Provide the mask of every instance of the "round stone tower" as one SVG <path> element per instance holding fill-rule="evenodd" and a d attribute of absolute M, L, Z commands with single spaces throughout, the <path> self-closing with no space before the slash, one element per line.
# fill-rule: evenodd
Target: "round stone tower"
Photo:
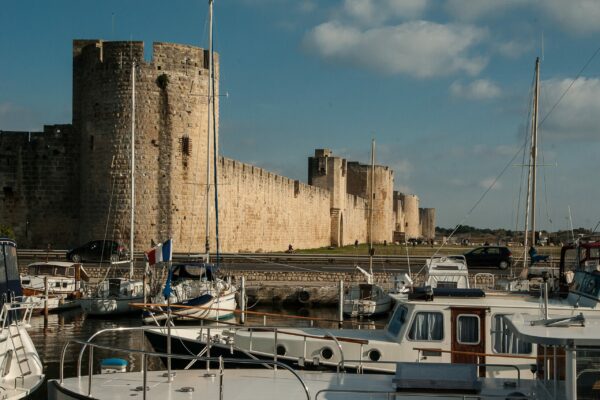
<path fill-rule="evenodd" d="M 421 227 L 421 234 L 424 239 L 431 240 L 435 239 L 435 208 L 419 208 Z"/>
<path fill-rule="evenodd" d="M 159 242 L 173 237 L 176 251 L 204 251 L 208 112 L 208 51 L 191 46 L 166 43 L 154 43 L 152 61 L 144 61 L 144 42 L 107 42 L 99 40 L 76 40 L 73 44 L 73 125 L 81 137 L 80 241 L 106 237 L 118 239 L 128 245 L 130 230 L 130 192 L 132 104 L 132 68 L 135 60 L 135 123 L 135 245 L 137 251 L 149 248 L 152 240 Z M 215 97 L 218 109 L 218 59 L 215 54 Z M 212 144 L 208 150 L 212 161 Z M 218 110 L 215 125 L 218 131 Z"/>
<path fill-rule="evenodd" d="M 402 201 L 404 214 L 404 230 L 406 239 L 410 239 L 417 238 L 421 237 L 419 216 L 419 199 L 417 195 L 411 194 L 399 194 Z"/>

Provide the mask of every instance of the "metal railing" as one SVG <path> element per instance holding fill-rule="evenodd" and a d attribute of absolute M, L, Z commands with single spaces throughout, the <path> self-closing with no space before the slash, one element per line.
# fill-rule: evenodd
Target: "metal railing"
<path fill-rule="evenodd" d="M 76 340 L 69 340 L 63 347 L 60 360 L 60 385 L 64 384 L 64 368 L 67 351 L 71 344 L 79 344 L 84 349 L 89 347 L 87 396 L 91 396 L 93 384 L 94 349 L 110 350 L 112 352 L 118 352 L 132 355 L 137 354 L 141 356 L 142 360 L 142 376 L 143 382 L 141 388 L 144 400 L 146 400 L 148 367 L 148 357 L 152 357 L 174 359 L 204 361 L 208 364 L 212 362 L 218 362 L 220 378 L 219 381 L 219 388 L 220 398 L 222 398 L 223 390 L 223 383 L 224 365 L 228 363 L 238 364 L 259 365 L 263 365 L 267 364 L 276 367 L 280 367 L 291 373 L 298 381 L 302 387 L 307 400 L 311 400 L 310 393 L 307 385 L 297 372 L 287 365 L 281 362 L 266 360 L 255 360 L 215 357 L 203 357 L 191 355 L 171 354 L 124 348 L 120 348 L 106 345 L 102 345 L 88 341 Z M 80 364 L 78 361 L 78 378 L 81 378 L 80 371 Z M 175 376 L 169 372 L 167 376 L 169 380 Z"/>

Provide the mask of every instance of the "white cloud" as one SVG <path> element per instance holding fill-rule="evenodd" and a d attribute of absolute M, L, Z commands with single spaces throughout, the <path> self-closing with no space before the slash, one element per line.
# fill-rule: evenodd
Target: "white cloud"
<path fill-rule="evenodd" d="M 449 75 L 461 72 L 476 76 L 485 66 L 488 61 L 483 57 L 470 54 L 473 48 L 487 36 L 487 30 L 470 25 L 454 24 L 441 24 L 420 20 L 402 23 L 398 25 L 364 29 L 337 21 L 326 22 L 312 29 L 305 37 L 305 46 L 327 60 L 345 63 L 389 74 L 405 74 L 420 78 Z"/>
<path fill-rule="evenodd" d="M 466 84 L 456 81 L 451 84 L 450 89 L 451 94 L 455 97 L 463 98 L 473 100 L 486 100 L 496 98 L 501 95 L 501 89 L 496 84 L 489 80 L 483 79 L 479 79 Z"/>
<path fill-rule="evenodd" d="M 460 20 L 471 21 L 491 15 L 498 15 L 514 7 L 526 4 L 531 2 L 531 0 L 446 0 L 445 8 L 448 13 Z"/>
<path fill-rule="evenodd" d="M 497 181 L 494 183 L 495 178 L 490 177 L 484 179 L 479 182 L 479 186 L 482 188 L 487 190 L 487 189 L 491 187 L 491 190 L 497 190 L 502 189 L 502 185 L 501 182 Z M 490 186 L 494 185 L 493 186 L 493 187 Z"/>
<path fill-rule="evenodd" d="M 474 21 L 483 18 L 500 16 L 514 8 L 527 7 L 529 12 L 542 13 L 545 17 L 561 26 L 565 31 L 581 34 L 591 33 L 600 31 L 599 19 L 600 21 L 600 1 L 595 0 L 473 0 L 447 0 L 445 8 L 448 13 L 459 20 L 466 21 Z"/>
<path fill-rule="evenodd" d="M 600 19 L 600 1 L 596 0 L 571 0 L 567 1 L 561 0 L 545 0 L 538 3 L 547 14 L 566 30 L 580 34 L 591 33 L 600 31 L 600 25 L 598 22 Z"/>
<path fill-rule="evenodd" d="M 496 51 L 500 54 L 506 57 L 511 58 L 516 58 L 529 51 L 533 49 L 534 45 L 533 40 L 512 40 L 504 42 L 498 43 L 495 46 Z"/>
<path fill-rule="evenodd" d="M 345 0 L 342 9 L 342 13 L 358 22 L 367 25 L 378 25 L 386 21 L 393 19 L 406 19 L 417 18 L 423 15 L 428 6 L 429 0 Z"/>
<path fill-rule="evenodd" d="M 578 78 L 546 120 L 541 127 L 541 131 L 544 136 L 559 139 L 600 140 L 600 78 Z M 551 79 L 541 83 L 542 93 L 541 99 L 549 99 L 541 105 L 540 117 L 545 117 L 545 115 L 572 83 L 572 79 Z"/>

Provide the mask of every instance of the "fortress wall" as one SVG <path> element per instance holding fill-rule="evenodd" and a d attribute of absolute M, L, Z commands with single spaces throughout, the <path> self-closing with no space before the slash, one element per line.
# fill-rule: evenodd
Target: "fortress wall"
<path fill-rule="evenodd" d="M 285 250 L 290 243 L 296 248 L 310 248 L 330 246 L 330 191 L 321 188 L 304 184 L 272 173 L 260 168 L 231 159 L 220 158 L 220 179 L 223 185 L 219 187 L 221 251 L 276 251 Z"/>
<path fill-rule="evenodd" d="M 0 218 L 0 224 L 13 228 L 19 247 L 51 245 L 52 248 L 67 248 L 77 242 L 77 236 L 79 200 L 79 178 L 77 165 L 78 137 L 74 134 L 70 125 L 45 126 L 43 132 L 0 132 Z"/>
<path fill-rule="evenodd" d="M 130 141 L 131 129 L 132 61 L 137 61 L 136 82 L 136 205 L 135 226 L 136 248 L 149 248 L 151 240 L 162 241 L 173 236 L 175 251 L 204 250 L 204 228 L 200 234 L 201 240 L 192 230 L 204 225 L 204 212 L 206 180 L 208 91 L 208 77 L 206 51 L 196 47 L 165 43 L 154 43 L 152 62 L 143 61 L 143 42 L 106 42 L 98 41 L 74 41 L 73 125 L 81 136 L 81 174 L 89 178 L 82 181 L 80 242 L 104 235 L 105 226 L 109 226 L 107 235 L 129 243 L 130 197 Z M 216 76 L 218 81 L 218 58 L 214 61 L 217 66 Z"/>

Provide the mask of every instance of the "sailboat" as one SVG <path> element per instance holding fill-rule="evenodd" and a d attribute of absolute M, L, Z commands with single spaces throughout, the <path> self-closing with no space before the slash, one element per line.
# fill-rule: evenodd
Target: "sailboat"
<path fill-rule="evenodd" d="M 206 190 L 205 229 L 205 253 L 203 262 L 195 263 L 178 263 L 170 266 L 167 281 L 161 290 L 152 299 L 152 303 L 174 306 L 172 310 L 167 306 L 168 312 L 161 306 L 153 306 L 144 313 L 144 322 L 149 323 L 163 321 L 167 319 L 199 319 L 218 320 L 232 318 L 236 305 L 236 296 L 237 288 L 229 282 L 218 277 L 219 261 L 218 210 L 218 187 L 217 183 L 218 175 L 218 151 L 215 121 L 211 121 L 211 116 L 215 115 L 213 55 L 212 39 L 213 29 L 213 4 L 212 0 L 209 3 L 209 68 L 207 128 Z M 217 250 L 216 265 L 210 263 L 210 198 L 211 162 L 210 152 L 211 142 L 211 129 L 213 129 L 213 176 L 215 192 L 214 196 L 216 245 Z M 169 286 L 168 290 L 164 290 L 165 286 Z"/>
<path fill-rule="evenodd" d="M 86 314 L 91 315 L 108 315 L 121 314 L 133 312 L 139 312 L 139 308 L 130 307 L 130 303 L 143 302 L 145 293 L 145 285 L 143 281 L 133 279 L 134 261 L 134 233 L 135 211 L 135 80 L 136 64 L 134 60 L 132 63 L 132 100 L 131 129 L 131 172 L 131 206 L 130 229 L 130 251 L 131 259 L 123 263 L 129 263 L 129 278 L 112 278 L 106 279 L 99 283 L 95 290 L 84 295 L 80 300 L 81 307 Z M 111 266 L 122 263 L 118 261 L 116 262 L 111 262 Z"/>
<path fill-rule="evenodd" d="M 373 242 L 372 228 L 373 210 L 374 178 L 375 172 L 375 141 L 373 138 L 371 149 L 371 174 L 368 227 L 369 229 L 369 272 L 358 266 L 355 267 L 366 277 L 366 283 L 362 283 L 350 287 L 344 296 L 343 313 L 348 316 L 353 317 L 370 317 L 388 312 L 391 308 L 392 300 L 385 290 L 373 282 L 373 273 L 372 269 L 374 248 L 373 249 Z"/>

